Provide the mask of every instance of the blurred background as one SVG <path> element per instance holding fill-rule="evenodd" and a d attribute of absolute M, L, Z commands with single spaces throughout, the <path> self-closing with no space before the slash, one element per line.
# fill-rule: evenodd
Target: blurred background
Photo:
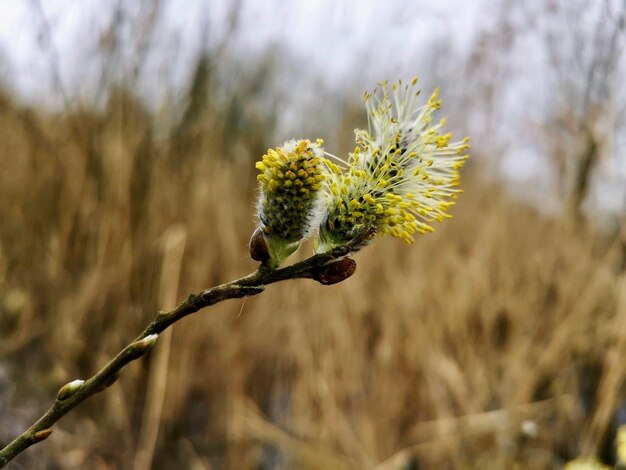
<path fill-rule="evenodd" d="M 473 145 L 453 219 L 408 247 L 394 239 L 382 239 L 356 255 L 357 275 L 333 287 L 298 280 L 271 286 L 263 295 L 243 301 L 229 301 L 185 319 L 163 336 L 148 358 L 127 368 L 117 384 L 78 408 L 56 425 L 52 437 L 16 458 L 13 468 L 54 469 L 287 469 L 558 468 L 578 456 L 593 456 L 609 465 L 616 463 L 615 435 L 619 425 L 626 424 L 626 153 L 626 0 L 369 1 L 189 0 L 3 0 L 0 4 L 0 447 L 12 440 L 48 408 L 61 384 L 91 375 L 147 325 L 157 310 L 171 308 L 189 294 L 255 270 L 246 246 L 254 225 L 256 159 L 288 138 L 323 138 L 328 151 L 343 156 L 354 147 L 353 129 L 368 125 L 360 97 L 380 80 L 419 77 L 425 96 L 439 85 L 450 130 L 459 138 L 470 134 Z"/>

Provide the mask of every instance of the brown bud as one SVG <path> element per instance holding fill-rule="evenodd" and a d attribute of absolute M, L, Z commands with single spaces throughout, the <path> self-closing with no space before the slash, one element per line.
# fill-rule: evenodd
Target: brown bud
<path fill-rule="evenodd" d="M 313 278 L 324 285 L 330 285 L 338 283 L 352 276 L 356 270 L 356 262 L 352 259 L 346 257 L 323 266 L 315 270 Z"/>
<path fill-rule="evenodd" d="M 261 262 L 265 262 L 269 260 L 270 256 L 266 242 L 261 229 L 260 228 L 256 228 L 251 237 L 249 243 L 249 247 L 250 255 L 253 260 Z"/>
<path fill-rule="evenodd" d="M 37 431 L 37 432 L 33 434 L 32 438 L 34 442 L 39 442 L 45 439 L 51 435 L 52 431 L 51 429 L 45 429 L 43 430 Z"/>

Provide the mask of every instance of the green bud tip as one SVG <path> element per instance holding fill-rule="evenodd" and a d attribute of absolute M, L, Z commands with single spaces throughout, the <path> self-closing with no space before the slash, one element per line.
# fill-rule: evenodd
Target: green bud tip
<path fill-rule="evenodd" d="M 58 401 L 62 401 L 68 398 L 75 393 L 81 388 L 85 381 L 80 379 L 78 379 L 68 383 L 61 388 L 58 393 L 57 398 Z"/>

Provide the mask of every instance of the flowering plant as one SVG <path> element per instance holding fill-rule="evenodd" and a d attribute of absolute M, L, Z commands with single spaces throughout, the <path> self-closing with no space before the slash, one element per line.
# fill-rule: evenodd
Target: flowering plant
<path fill-rule="evenodd" d="M 302 239 L 315 236 L 315 252 L 324 253 L 340 246 L 349 246 L 351 251 L 357 251 L 377 235 L 391 234 L 409 243 L 414 242 L 414 234 L 434 231 L 432 223 L 451 216 L 447 213 L 459 192 L 459 170 L 468 157 L 469 138 L 451 143 L 451 133 L 443 133 L 445 118 L 433 125 L 432 114 L 441 107 L 438 88 L 423 106 L 417 102 L 421 92 L 415 89 L 418 79 L 413 79 L 410 84 L 394 83 L 390 88 L 387 82 L 381 83 L 380 88 L 364 96 L 368 119 L 368 130 L 355 129 L 356 148 L 344 160 L 323 150 L 321 139 L 314 144 L 307 140 L 291 141 L 274 150 L 270 150 L 256 166 L 259 170 L 260 196 L 258 215 L 260 229 L 267 247 L 266 257 L 255 258 L 275 268 L 299 246 Z"/>
<path fill-rule="evenodd" d="M 114 384 L 129 363 L 143 356 L 154 346 L 162 332 L 184 317 L 225 300 L 258 295 L 270 284 L 292 279 L 311 278 L 325 285 L 340 282 L 355 273 L 356 262 L 347 256 L 365 245 L 376 236 L 388 234 L 412 243 L 414 234 L 432 231 L 432 222 L 444 220 L 459 191 L 459 169 L 467 158 L 468 140 L 451 143 L 451 134 L 442 132 L 445 121 L 432 126 L 432 115 L 441 105 L 437 89 L 424 106 L 418 106 L 419 91 L 413 91 L 417 81 L 413 80 L 410 85 L 395 84 L 390 88 L 385 82 L 377 92 L 364 94 L 369 123 L 368 130 L 356 130 L 356 147 L 345 161 L 323 150 L 322 141 L 294 140 L 268 151 L 258 163 L 259 199 L 257 210 L 258 226 L 250 240 L 250 254 L 262 264 L 251 274 L 191 295 L 173 310 L 159 312 L 150 324 L 99 371 L 87 380 L 76 379 L 61 387 L 51 408 L 29 428 L 0 450 L 0 469 L 29 447 L 48 438 L 55 423 L 86 399 Z M 281 263 L 308 237 L 314 237 L 316 254 L 303 261 L 278 269 Z"/>

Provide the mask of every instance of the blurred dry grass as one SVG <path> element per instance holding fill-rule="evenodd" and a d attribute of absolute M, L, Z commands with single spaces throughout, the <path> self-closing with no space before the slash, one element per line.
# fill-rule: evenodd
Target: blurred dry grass
<path fill-rule="evenodd" d="M 18 458 L 16 468 L 357 468 L 553 468 L 582 453 L 602 452 L 625 387 L 626 278 L 621 273 L 618 245 L 509 199 L 504 191 L 481 180 L 476 163 L 465 175 L 465 192 L 451 220 L 410 248 L 394 240 L 382 240 L 356 256 L 359 266 L 354 278 L 331 288 L 303 281 L 278 284 L 257 298 L 223 304 L 177 324 L 146 361 L 129 367 L 118 384 L 63 419 L 50 439 Z M 0 376 L 0 443 L 6 442 L 48 406 L 61 383 L 92 374 L 150 320 L 157 309 L 170 307 L 188 294 L 254 270 L 245 245 L 253 228 L 254 180 L 253 161 L 266 147 L 262 129 L 232 137 L 218 115 L 204 116 L 203 125 L 166 138 L 155 137 L 152 116 L 119 90 L 103 112 L 74 111 L 58 117 L 18 106 L 6 95 L 0 99 Z"/>

